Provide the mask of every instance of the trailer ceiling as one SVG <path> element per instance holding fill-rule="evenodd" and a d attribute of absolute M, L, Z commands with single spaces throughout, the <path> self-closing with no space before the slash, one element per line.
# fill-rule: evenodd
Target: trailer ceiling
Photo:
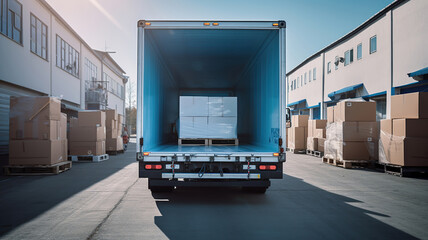
<path fill-rule="evenodd" d="M 207 30 L 201 29 L 195 30 L 181 29 L 169 30 L 147 29 L 146 33 L 159 50 L 175 80 L 178 84 L 179 88 L 198 88 L 202 89 L 213 88 L 234 88 L 236 85 L 245 68 L 259 51 L 268 38 L 273 37 L 278 34 L 278 30 Z"/>

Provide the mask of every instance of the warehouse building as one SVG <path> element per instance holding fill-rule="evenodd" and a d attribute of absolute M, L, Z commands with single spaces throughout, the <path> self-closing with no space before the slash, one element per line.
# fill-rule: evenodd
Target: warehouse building
<path fill-rule="evenodd" d="M 341 99 L 362 97 L 366 100 L 370 99 L 377 102 L 377 119 L 384 119 L 390 116 L 390 100 L 391 95 L 413 92 L 428 91 L 428 50 L 427 46 L 428 32 L 428 1 L 422 0 L 397 0 L 376 14 L 361 25 L 344 36 L 308 58 L 287 74 L 287 106 L 291 108 L 293 114 L 310 115 L 310 119 L 326 119 L 326 107 L 334 105 Z"/>
<path fill-rule="evenodd" d="M 74 117 L 80 109 L 116 109 L 119 113 L 124 115 L 125 97 L 125 85 L 128 80 L 123 69 L 113 60 L 109 53 L 93 50 L 65 21 L 45 0 L 28 1 L 8 0 L 0 0 L 0 155 L 8 152 L 9 106 L 9 96 L 54 96 L 62 98 L 62 111 Z"/>

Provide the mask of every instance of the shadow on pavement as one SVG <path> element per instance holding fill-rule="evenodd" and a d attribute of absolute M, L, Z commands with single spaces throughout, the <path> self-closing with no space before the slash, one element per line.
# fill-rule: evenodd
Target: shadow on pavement
<path fill-rule="evenodd" d="M 119 171 L 131 163 L 135 162 L 135 145 L 130 147 L 126 153 L 121 155 L 116 156 L 106 161 L 98 163 L 73 163 L 73 167 L 69 170 L 58 175 L 50 176 L 22 176 L 2 178 L 0 182 L 0 237 L 23 224 L 28 222 L 54 207 L 69 198 Z"/>
<path fill-rule="evenodd" d="M 372 217 L 369 215 L 387 216 L 352 206 L 349 203 L 358 201 L 314 187 L 295 177 L 285 175 L 280 186 L 276 184 L 275 188 L 270 188 L 265 195 L 247 193 L 234 189 L 179 189 L 172 193 L 161 195 L 156 195 L 156 203 L 161 215 L 154 218 L 155 223 L 169 239 L 307 239 L 417 239 L 412 236 Z"/>

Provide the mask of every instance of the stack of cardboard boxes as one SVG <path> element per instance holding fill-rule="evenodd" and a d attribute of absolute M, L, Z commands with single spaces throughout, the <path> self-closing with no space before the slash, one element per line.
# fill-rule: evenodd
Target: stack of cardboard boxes
<path fill-rule="evenodd" d="M 294 115 L 291 120 L 291 124 L 292 124 L 290 128 L 288 128 L 288 147 L 289 149 L 298 150 L 306 150 L 306 146 L 308 133 L 308 122 L 309 116 L 307 115 Z"/>
<path fill-rule="evenodd" d="M 381 139 L 379 143 L 379 162 L 384 163 L 403 166 L 428 166 L 428 93 L 424 92 L 391 96 L 391 119 L 381 120 Z"/>
<path fill-rule="evenodd" d="M 9 161 L 10 165 L 53 165 L 67 160 L 67 116 L 61 112 L 61 100 L 51 97 L 10 97 L 10 104 L 9 149 Z"/>
<path fill-rule="evenodd" d="M 336 106 L 327 108 L 327 116 L 326 139 L 324 149 L 324 154 L 326 158 L 338 160 L 377 160 L 378 156 L 378 147 L 379 131 L 378 122 L 376 122 L 376 102 L 370 102 L 351 100 L 346 100 L 338 103 Z"/>
<path fill-rule="evenodd" d="M 327 120 L 309 120 L 308 123 L 308 131 L 307 146 L 307 150 L 324 152 L 324 146 L 326 134 L 326 128 Z"/>
<path fill-rule="evenodd" d="M 106 151 L 110 152 L 114 152 L 123 150 L 123 141 L 121 135 L 121 127 L 118 127 L 122 125 L 122 118 L 118 116 L 116 110 L 104 110 L 104 111 L 106 115 Z"/>
<path fill-rule="evenodd" d="M 78 119 L 70 119 L 70 136 L 69 140 L 70 144 L 70 155 L 81 156 L 95 156 L 102 155 L 106 153 L 106 129 L 105 125 L 106 121 L 106 114 L 101 111 L 83 111 L 78 113 Z"/>

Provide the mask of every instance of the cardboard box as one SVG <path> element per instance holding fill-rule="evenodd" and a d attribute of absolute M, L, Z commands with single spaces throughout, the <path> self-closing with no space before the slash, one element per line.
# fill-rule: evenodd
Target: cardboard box
<path fill-rule="evenodd" d="M 106 129 L 116 129 L 117 131 L 117 120 L 111 119 L 107 119 L 106 122 Z"/>
<path fill-rule="evenodd" d="M 180 96 L 179 105 L 180 113 L 179 117 L 208 117 L 209 108 L 208 101 L 208 97 L 200 96 Z"/>
<path fill-rule="evenodd" d="M 349 142 L 358 141 L 362 142 L 367 141 L 371 141 L 379 139 L 379 133 L 378 122 L 336 122 L 328 125 L 326 134 L 328 140 L 332 140 Z"/>
<path fill-rule="evenodd" d="M 109 121 L 109 120 L 113 120 L 117 121 L 118 119 L 118 115 L 116 111 L 117 110 L 111 109 L 107 110 L 103 110 L 104 113 L 105 111 L 106 116 L 106 120 Z"/>
<path fill-rule="evenodd" d="M 327 123 L 333 123 L 335 121 L 334 118 L 334 108 L 336 107 L 332 106 L 330 107 L 328 107 L 327 110 Z"/>
<path fill-rule="evenodd" d="M 424 167 L 428 166 L 428 138 L 410 138 L 392 137 L 382 136 L 379 145 L 379 162 L 384 163 L 403 166 Z"/>
<path fill-rule="evenodd" d="M 303 127 L 292 127 L 290 128 L 289 129 L 289 136 L 288 147 L 291 149 L 299 150 L 303 150 L 306 149 L 307 137 L 307 128 Z"/>
<path fill-rule="evenodd" d="M 61 100 L 57 98 L 53 97 L 37 97 L 23 96 L 19 97 L 11 96 L 10 99 L 10 112 L 9 114 L 10 118 L 17 118 L 23 122 L 35 119 L 48 120 L 61 120 Z"/>
<path fill-rule="evenodd" d="M 72 142 L 91 142 L 102 141 L 106 139 L 106 128 L 103 126 L 99 127 L 95 126 L 90 126 L 92 127 L 76 127 L 70 128 L 70 136 L 69 140 Z"/>
<path fill-rule="evenodd" d="M 34 118 L 32 121 L 28 121 L 22 122 L 19 118 L 14 118 L 10 119 L 9 123 L 9 139 L 14 140 L 32 139 L 37 140 L 53 140 L 66 139 L 67 123 L 67 118 L 65 114 L 61 114 L 61 121 L 55 120 Z"/>
<path fill-rule="evenodd" d="M 106 142 L 104 141 L 97 141 L 95 142 L 70 142 L 70 146 L 69 151 L 70 149 L 70 155 L 82 156 L 93 155 L 93 156 L 102 155 L 106 153 Z"/>
<path fill-rule="evenodd" d="M 81 111 L 79 112 L 78 113 L 78 121 L 79 127 L 102 126 L 105 126 L 106 124 L 106 113 L 101 111 Z"/>
<path fill-rule="evenodd" d="M 314 151 L 318 151 L 318 138 L 311 137 L 307 137 L 307 145 L 306 149 L 309 150 Z"/>
<path fill-rule="evenodd" d="M 325 143 L 326 139 L 324 138 L 318 138 L 318 148 L 317 146 L 318 151 L 323 152 L 324 152 Z"/>
<path fill-rule="evenodd" d="M 233 139 L 237 138 L 237 117 L 208 117 L 208 126 L 207 133 L 206 137 L 212 138 L 223 139 Z"/>
<path fill-rule="evenodd" d="M 308 120 L 308 137 L 318 137 L 317 135 L 321 135 L 320 138 L 324 137 L 323 134 L 323 130 L 325 129 L 327 122 L 327 120 Z M 322 131 L 317 131 L 317 130 L 321 130 Z"/>
<path fill-rule="evenodd" d="M 308 125 L 309 115 L 293 115 L 291 120 L 292 124 L 292 127 L 308 127 Z"/>
<path fill-rule="evenodd" d="M 67 160 L 67 140 L 63 139 L 64 140 L 13 140 L 9 141 L 9 165 L 50 165 L 65 161 Z"/>
<path fill-rule="evenodd" d="M 384 119 L 380 121 L 381 136 L 383 134 L 389 135 L 393 135 L 393 130 L 392 125 L 393 127 L 393 123 L 392 119 Z"/>
<path fill-rule="evenodd" d="M 334 122 L 340 122 L 344 121 L 353 122 L 376 122 L 376 102 L 360 102 L 348 100 L 340 102 L 335 106 L 334 111 Z"/>
<path fill-rule="evenodd" d="M 313 137 L 320 138 L 325 138 L 326 136 L 326 130 L 325 128 L 323 129 L 316 129 L 314 132 Z"/>
<path fill-rule="evenodd" d="M 391 96 L 391 118 L 394 119 L 406 118 L 417 119 L 428 119 L 428 92 L 417 92 L 415 93 L 404 94 Z"/>
<path fill-rule="evenodd" d="M 378 141 L 366 142 L 344 142 L 333 140 L 327 139 L 324 144 L 325 146 L 325 151 L 324 153 L 325 157 L 338 160 L 378 160 Z"/>
<path fill-rule="evenodd" d="M 118 131 L 115 127 L 115 129 L 109 129 L 107 128 L 105 137 L 106 139 L 110 139 L 117 138 L 118 136 Z"/>
<path fill-rule="evenodd" d="M 393 119 L 393 136 L 407 137 L 424 138 L 428 138 L 428 119 Z"/>
<path fill-rule="evenodd" d="M 208 132 L 208 117 L 180 117 L 179 120 L 179 138 L 207 138 L 208 135 L 207 130 Z"/>
<path fill-rule="evenodd" d="M 123 150 L 123 139 L 120 137 L 116 137 L 118 138 L 108 139 L 106 141 L 106 151 L 119 151 Z"/>

